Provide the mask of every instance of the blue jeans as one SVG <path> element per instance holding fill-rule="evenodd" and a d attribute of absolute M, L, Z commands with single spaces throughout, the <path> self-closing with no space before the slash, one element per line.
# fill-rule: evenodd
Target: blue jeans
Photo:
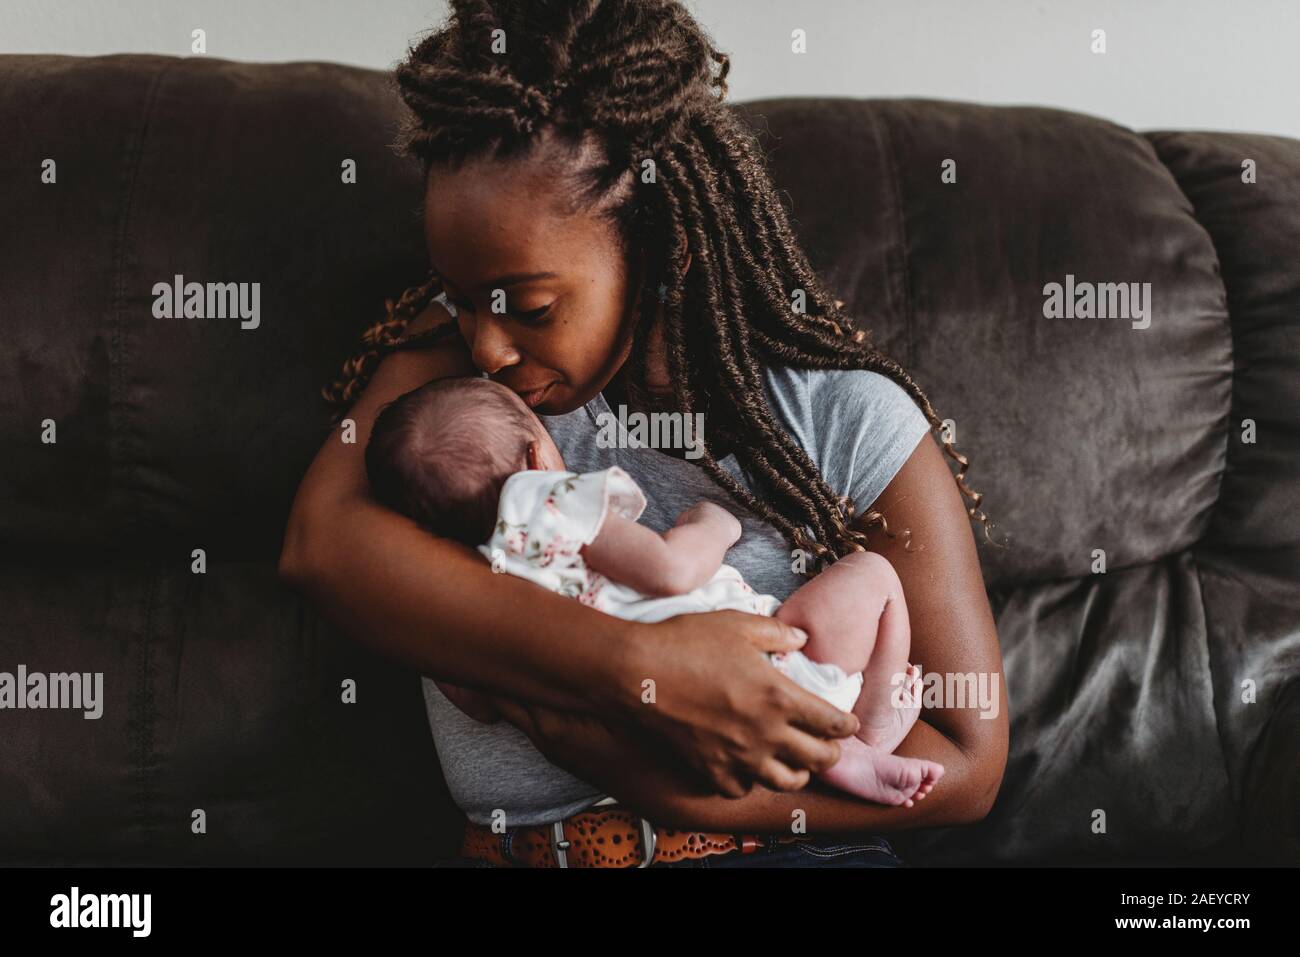
<path fill-rule="evenodd" d="M 906 866 L 886 839 L 877 835 L 865 835 L 857 839 L 821 839 L 810 837 L 787 843 L 770 843 L 747 855 L 738 851 L 694 859 L 656 863 L 651 867 L 680 868 L 787 868 L 816 867 L 839 868 L 881 868 Z M 469 858 L 457 857 L 436 861 L 432 867 L 494 867 L 490 863 Z"/>

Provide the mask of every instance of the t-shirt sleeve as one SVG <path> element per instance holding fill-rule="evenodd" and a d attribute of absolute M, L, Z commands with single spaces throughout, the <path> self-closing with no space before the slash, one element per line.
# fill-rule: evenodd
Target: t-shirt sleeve
<path fill-rule="evenodd" d="M 807 402 L 805 434 L 812 447 L 809 451 L 831 489 L 850 498 L 860 516 L 878 498 L 930 430 L 929 421 L 907 391 L 890 377 L 872 370 L 804 370 Z"/>
<path fill-rule="evenodd" d="M 491 559 L 499 552 L 548 567 L 559 557 L 570 556 L 595 539 L 610 509 L 634 521 L 648 505 L 643 492 L 625 471 L 615 465 L 602 471 L 583 474 L 567 472 L 528 470 L 511 475 L 504 484 L 499 503 L 497 522 L 492 537 L 480 551 Z"/>
<path fill-rule="evenodd" d="M 538 470 L 526 470 L 512 474 L 503 485 L 498 504 L 497 520 L 490 540 L 478 549 L 490 559 L 499 552 L 527 559 L 539 555 L 543 543 L 549 542 L 555 530 L 546 503 L 557 483 L 577 477 L 572 473 L 549 472 Z"/>
<path fill-rule="evenodd" d="M 648 504 L 641 489 L 625 471 L 616 465 L 603 470 L 578 475 L 557 485 L 546 504 L 558 512 L 565 524 L 583 544 L 589 544 L 597 537 L 607 515 L 611 510 L 630 520 L 638 519 Z"/>

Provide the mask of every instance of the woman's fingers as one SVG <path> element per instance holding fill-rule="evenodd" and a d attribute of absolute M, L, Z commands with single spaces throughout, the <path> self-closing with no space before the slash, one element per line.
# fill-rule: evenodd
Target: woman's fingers
<path fill-rule="evenodd" d="M 789 737 L 777 750 L 778 757 L 791 767 L 807 769 L 814 773 L 824 772 L 834 765 L 840 758 L 841 750 L 838 742 L 817 737 L 791 728 Z"/>
<path fill-rule="evenodd" d="M 482 723 L 493 723 L 501 719 L 501 715 L 490 703 L 488 695 L 480 692 L 444 682 L 435 682 L 446 698 L 464 713 Z"/>
<path fill-rule="evenodd" d="M 731 773 L 710 775 L 714 788 L 725 797 L 736 799 L 744 797 L 750 792 L 752 786 Z"/>
<path fill-rule="evenodd" d="M 833 766 L 841 754 L 835 741 L 858 731 L 858 719 L 795 684 L 764 659 L 760 653 L 796 651 L 808 640 L 805 633 L 772 617 L 729 610 L 676 616 L 651 626 L 662 639 L 646 645 L 654 654 L 647 670 L 660 673 L 657 684 L 674 692 L 660 695 L 657 708 L 639 710 L 634 719 L 652 733 L 666 737 L 679 760 L 683 760 L 718 792 L 732 798 L 745 796 L 757 781 L 777 790 L 800 789 L 812 774 Z"/>
<path fill-rule="evenodd" d="M 772 790 L 783 791 L 795 791 L 803 789 L 808 783 L 811 777 L 807 770 L 796 771 L 777 758 L 773 757 L 766 760 L 761 767 L 759 778 L 760 783 Z"/>
<path fill-rule="evenodd" d="M 763 652 L 787 652 L 798 650 L 806 643 L 808 636 L 803 630 L 791 626 L 775 618 L 736 612 L 741 615 L 740 628 L 742 636 L 754 647 Z"/>
<path fill-rule="evenodd" d="M 539 741 L 540 737 L 535 716 L 529 707 L 516 700 L 503 696 L 493 695 L 488 697 L 488 701 L 507 721 L 523 731 L 540 751 Z"/>
<path fill-rule="evenodd" d="M 786 709 L 790 724 L 820 738 L 842 738 L 856 733 L 861 723 L 851 712 L 846 712 L 791 682 L 791 705 Z"/>

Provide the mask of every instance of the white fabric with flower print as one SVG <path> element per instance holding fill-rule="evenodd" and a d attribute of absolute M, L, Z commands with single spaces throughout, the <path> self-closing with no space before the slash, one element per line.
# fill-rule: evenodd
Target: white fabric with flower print
<path fill-rule="evenodd" d="M 770 616 L 782 604 L 775 596 L 755 593 L 734 567 L 723 563 L 710 581 L 685 594 L 651 598 L 625 585 L 608 579 L 588 567 L 579 549 L 595 540 L 610 508 L 627 519 L 636 521 L 648 505 L 643 491 L 622 468 L 612 466 L 601 471 L 580 474 L 571 472 L 530 470 L 515 473 L 504 484 L 498 505 L 498 520 L 490 540 L 478 548 L 496 571 L 513 574 L 624 620 L 656 622 L 676 615 L 729 609 Z M 849 675 L 835 665 L 814 662 L 798 651 L 769 657 L 773 664 L 796 683 L 845 711 L 851 710 L 862 688 L 862 674 Z"/>

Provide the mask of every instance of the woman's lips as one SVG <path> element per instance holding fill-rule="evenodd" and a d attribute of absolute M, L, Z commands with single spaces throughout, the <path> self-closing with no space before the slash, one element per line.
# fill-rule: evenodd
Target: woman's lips
<path fill-rule="evenodd" d="M 522 391 L 518 393 L 526 405 L 533 409 L 540 404 L 555 384 L 553 382 L 541 388 L 529 391 Z"/>

